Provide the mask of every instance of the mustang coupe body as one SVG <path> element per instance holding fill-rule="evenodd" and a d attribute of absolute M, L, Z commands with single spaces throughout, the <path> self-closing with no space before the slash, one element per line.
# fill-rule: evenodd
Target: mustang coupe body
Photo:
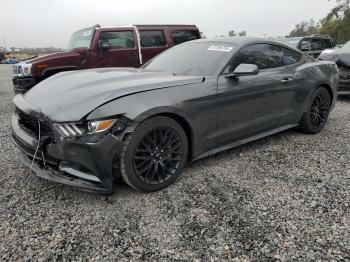
<path fill-rule="evenodd" d="M 17 109 L 12 118 L 12 140 L 22 151 L 22 162 L 40 177 L 78 187 L 85 190 L 111 194 L 114 182 L 120 178 L 135 189 L 148 192 L 159 190 L 166 187 L 178 177 L 187 162 L 294 127 L 306 133 L 317 133 L 323 128 L 336 100 L 339 77 L 338 67 L 334 62 L 316 61 L 297 50 L 282 44 L 264 39 L 234 37 L 190 41 L 167 50 L 151 60 L 140 69 L 122 68 L 108 68 L 59 73 L 41 82 L 24 95 L 18 95 L 13 99 Z"/>

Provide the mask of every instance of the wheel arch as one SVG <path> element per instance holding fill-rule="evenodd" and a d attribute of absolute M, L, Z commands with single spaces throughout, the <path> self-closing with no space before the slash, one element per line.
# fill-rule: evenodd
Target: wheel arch
<path fill-rule="evenodd" d="M 173 112 L 160 112 L 162 113 L 158 113 L 151 115 L 150 115 L 143 119 L 142 122 L 148 119 L 155 117 L 162 116 L 167 117 L 177 122 L 183 129 L 186 135 L 188 142 L 188 160 L 193 158 L 193 140 L 194 142 L 193 135 L 193 130 L 189 122 L 185 117 L 180 114 Z"/>
<path fill-rule="evenodd" d="M 309 93 L 307 97 L 306 102 L 304 106 L 303 112 L 306 112 L 308 104 L 308 102 L 310 98 L 314 91 L 318 89 L 318 88 L 325 87 L 328 92 L 330 96 L 331 103 L 332 103 L 331 107 L 333 107 L 334 103 L 334 97 L 335 95 L 333 90 L 330 84 L 326 82 L 320 82 L 315 85 Z"/>
<path fill-rule="evenodd" d="M 331 101 L 333 101 L 334 95 L 333 91 L 330 85 L 326 83 L 324 84 L 322 84 L 317 87 L 318 88 L 322 87 L 326 88 L 330 96 Z"/>
<path fill-rule="evenodd" d="M 45 79 L 53 75 L 58 73 L 68 71 L 76 70 L 80 69 L 76 66 L 64 66 L 60 67 L 51 67 L 46 69 L 42 72 L 41 77 Z"/>

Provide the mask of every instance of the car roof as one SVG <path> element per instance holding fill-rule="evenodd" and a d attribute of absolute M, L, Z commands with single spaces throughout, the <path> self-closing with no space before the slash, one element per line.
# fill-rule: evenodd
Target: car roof
<path fill-rule="evenodd" d="M 202 39 L 195 40 L 188 42 L 206 42 L 228 44 L 232 44 L 238 47 L 241 47 L 248 44 L 259 43 L 265 43 L 276 44 L 282 46 L 286 46 L 286 45 L 277 41 L 269 39 L 263 38 L 238 36 L 234 36 L 236 37 L 218 37 Z"/>

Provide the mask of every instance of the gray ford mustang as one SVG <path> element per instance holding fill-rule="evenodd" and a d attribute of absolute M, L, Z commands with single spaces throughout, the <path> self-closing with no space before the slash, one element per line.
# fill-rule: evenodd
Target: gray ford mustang
<path fill-rule="evenodd" d="M 297 50 L 282 44 L 262 39 L 237 37 L 200 40 L 185 43 L 167 50 L 150 61 L 140 69 L 120 68 L 95 69 L 60 73 L 40 83 L 23 96 L 18 94 L 14 99 L 16 110 L 12 118 L 12 140 L 22 151 L 22 162 L 29 167 L 40 177 L 65 184 L 76 186 L 84 190 L 106 193 L 112 193 L 114 181 L 122 179 L 133 188 L 148 192 L 164 189 L 177 178 L 187 162 L 295 127 L 306 133 L 317 133 L 325 126 L 328 116 L 336 101 L 339 78 L 338 68 L 334 62 L 316 61 Z"/>

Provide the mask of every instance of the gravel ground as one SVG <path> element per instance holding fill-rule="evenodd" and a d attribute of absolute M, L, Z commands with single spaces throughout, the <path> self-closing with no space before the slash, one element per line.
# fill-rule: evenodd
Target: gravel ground
<path fill-rule="evenodd" d="M 135 191 L 122 184 L 118 185 L 114 194 L 108 197 L 79 191 L 73 188 L 49 182 L 38 178 L 21 165 L 18 156 L 19 151 L 10 143 L 10 118 L 14 108 L 12 104 L 11 66 L 0 65 L 0 260 L 90 260 L 94 261 L 119 260 L 228 260 L 243 261 L 350 260 L 350 99 L 340 98 L 324 131 L 318 135 L 310 136 L 289 131 L 198 161 L 187 167 L 179 180 L 162 192 L 147 194 Z"/>

